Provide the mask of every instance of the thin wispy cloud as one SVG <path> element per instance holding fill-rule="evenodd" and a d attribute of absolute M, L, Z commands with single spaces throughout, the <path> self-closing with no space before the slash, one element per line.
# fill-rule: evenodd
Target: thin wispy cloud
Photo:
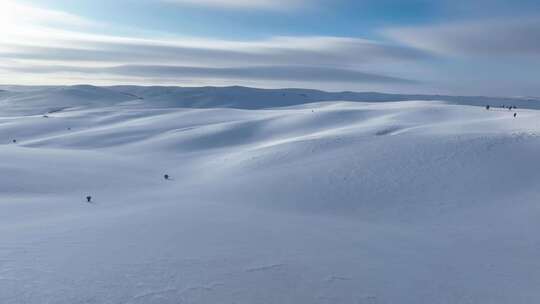
<path fill-rule="evenodd" d="M 314 0 L 244 0 L 161 0 L 165 2 L 182 5 L 228 9 L 249 9 L 272 10 L 276 10 L 280 11 L 304 7 L 316 1 Z"/>
<path fill-rule="evenodd" d="M 478 56 L 498 56 L 515 55 L 519 56 L 528 55 L 540 56 L 540 16 L 507 20 L 495 19 L 466 21 L 416 27 L 404 27 L 389 29 L 385 32 L 389 37 L 411 47 L 445 55 Z"/>

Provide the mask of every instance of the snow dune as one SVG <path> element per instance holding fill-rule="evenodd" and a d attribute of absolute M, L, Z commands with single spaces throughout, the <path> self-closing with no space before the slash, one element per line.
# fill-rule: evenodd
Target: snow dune
<path fill-rule="evenodd" d="M 540 140 L 540 115 L 532 101 L 507 100 L 521 105 L 516 119 L 511 111 L 495 108 L 489 111 L 468 102 L 414 100 L 390 102 L 341 101 L 281 99 L 283 107 L 268 107 L 273 93 L 278 100 L 284 92 L 237 88 L 223 90 L 250 91 L 250 96 L 227 95 L 217 88 L 198 89 L 200 99 L 181 94 L 182 88 L 104 87 L 7 88 L 0 94 L 0 173 L 0 303 L 534 303 L 540 300 L 539 228 Z M 85 203 L 85 196 L 92 195 L 93 204 Z M 166 172 L 172 179 L 162 179 Z"/>

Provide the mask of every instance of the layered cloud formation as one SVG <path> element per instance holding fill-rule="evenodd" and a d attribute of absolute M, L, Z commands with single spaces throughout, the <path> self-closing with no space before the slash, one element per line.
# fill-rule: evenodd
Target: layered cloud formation
<path fill-rule="evenodd" d="M 0 68 L 15 73 L 61 75 L 63 79 L 75 74 L 76 79 L 93 79 L 104 75 L 108 78 L 137 78 L 141 81 L 161 79 L 170 82 L 196 79 L 203 83 L 208 79 L 233 82 L 237 80 L 286 82 L 292 80 L 300 82 L 397 83 L 408 83 L 413 81 L 394 76 L 363 71 L 359 68 L 364 64 L 396 62 L 414 60 L 425 55 L 419 51 L 409 48 L 357 38 L 327 37 L 273 37 L 266 39 L 240 41 L 187 37 L 134 37 L 92 34 L 93 27 L 100 26 L 85 19 L 65 13 L 37 8 L 9 0 L 2 5 L 6 15 L 15 17 L 1 21 L 8 30 L 0 45 L 0 56 L 4 59 Z M 225 5 L 248 5 L 242 1 L 208 1 L 208 4 Z M 264 1 L 255 2 L 249 5 L 265 5 Z M 22 15 L 29 16 L 23 19 L 16 18 Z"/>
<path fill-rule="evenodd" d="M 231 39 L 187 36 L 176 33 L 152 32 L 130 28 L 129 34 L 104 34 L 111 25 L 62 11 L 40 7 L 16 0 L 3 0 L 0 4 L 0 82 L 21 84 L 80 83 L 114 84 L 118 83 L 200 85 L 249 84 L 263 87 L 280 86 L 297 86 L 323 88 L 397 90 L 463 93 L 478 93 L 469 87 L 471 80 L 475 80 L 479 94 L 493 83 L 499 83 L 497 94 L 536 94 L 535 82 L 530 79 L 535 73 L 527 72 L 525 76 L 512 73 L 495 77 L 486 66 L 499 67 L 515 64 L 529 68 L 535 67 L 540 56 L 540 22 L 533 16 L 522 18 L 481 18 L 416 25 L 391 25 L 373 29 L 372 38 L 348 37 L 333 35 L 280 35 L 258 38 Z M 272 11 L 309 6 L 321 1 L 291 0 L 286 1 L 276 0 L 159 0 L 165 5 L 210 7 L 214 10 L 226 9 L 243 10 L 267 10 Z M 483 71 L 469 72 L 472 64 Z"/>

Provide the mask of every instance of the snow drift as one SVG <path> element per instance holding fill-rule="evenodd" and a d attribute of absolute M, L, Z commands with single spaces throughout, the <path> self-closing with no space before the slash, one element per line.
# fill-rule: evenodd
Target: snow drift
<path fill-rule="evenodd" d="M 262 91 L 248 88 L 194 88 L 118 87 L 100 88 L 84 86 L 71 88 L 6 88 L 0 96 L 2 107 L 0 121 L 0 172 L 0 302 L 5 303 L 371 303 L 533 303 L 540 300 L 540 273 L 538 236 L 540 165 L 536 157 L 540 148 L 540 116 L 533 101 L 500 99 L 507 105 L 519 104 L 518 111 L 496 108 L 484 110 L 482 99 L 401 100 L 362 102 L 351 97 L 349 101 L 330 101 L 332 93 L 291 90 Z M 92 195 L 94 204 L 85 203 L 85 196 Z M 57 109 L 44 117 L 45 109 Z"/>

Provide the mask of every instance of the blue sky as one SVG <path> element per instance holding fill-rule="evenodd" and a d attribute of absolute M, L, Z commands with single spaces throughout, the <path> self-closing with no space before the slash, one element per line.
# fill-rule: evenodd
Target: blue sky
<path fill-rule="evenodd" d="M 63 84 L 86 83 L 102 85 L 116 84 L 175 85 L 189 86 L 208 85 L 245 85 L 261 87 L 298 87 L 341 90 L 490 95 L 540 95 L 540 2 L 530 0 L 453 0 L 409 0 L 142 0 L 1 0 L 0 6 L 0 66 L 0 84 Z"/>

